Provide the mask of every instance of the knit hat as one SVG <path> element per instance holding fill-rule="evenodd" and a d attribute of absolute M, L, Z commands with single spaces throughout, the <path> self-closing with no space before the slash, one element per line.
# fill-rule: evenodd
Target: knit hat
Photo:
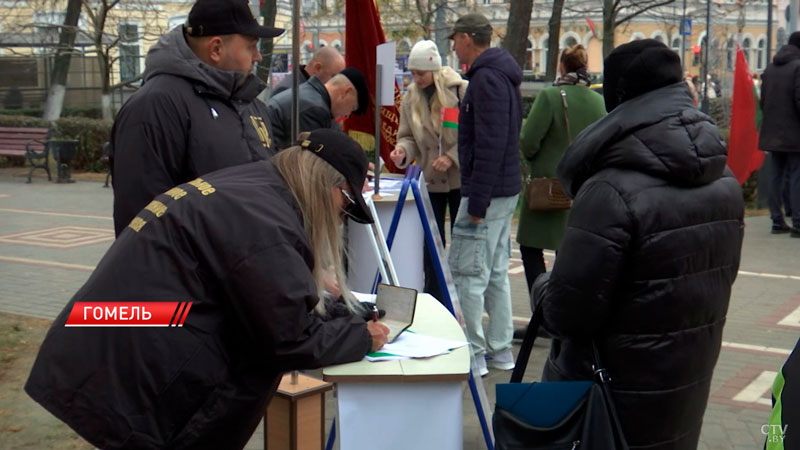
<path fill-rule="evenodd" d="M 603 91 L 604 95 L 606 110 L 610 112 L 623 102 L 659 88 L 682 81 L 683 73 L 679 56 L 663 44 L 653 39 L 645 39 L 630 42 L 619 46 L 612 51 L 604 61 Z"/>
<path fill-rule="evenodd" d="M 441 68 L 441 58 L 436 45 L 432 40 L 423 40 L 416 43 L 411 50 L 409 55 L 408 64 L 409 70 L 432 71 L 439 71 Z"/>

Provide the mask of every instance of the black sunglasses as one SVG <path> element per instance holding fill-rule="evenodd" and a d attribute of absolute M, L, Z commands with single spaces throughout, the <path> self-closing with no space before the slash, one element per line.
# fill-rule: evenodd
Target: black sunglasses
<path fill-rule="evenodd" d="M 343 213 L 353 219 L 358 221 L 360 219 L 357 219 L 354 212 L 357 207 L 357 203 L 350 193 L 346 189 L 339 187 L 340 190 L 347 203 L 342 209 Z"/>

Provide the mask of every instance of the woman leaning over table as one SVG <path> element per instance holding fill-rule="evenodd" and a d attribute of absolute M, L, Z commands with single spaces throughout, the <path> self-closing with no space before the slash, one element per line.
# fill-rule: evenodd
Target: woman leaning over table
<path fill-rule="evenodd" d="M 425 39 L 414 45 L 409 56 L 408 65 L 414 80 L 403 98 L 396 146 L 390 155 L 394 163 L 400 168 L 405 168 L 413 159 L 422 168 L 441 239 L 445 245 L 444 221 L 446 212 L 449 207 L 451 228 L 456 215 L 461 197 L 457 147 L 458 135 L 457 122 L 457 112 L 467 87 L 467 82 L 451 68 L 441 66 L 441 58 L 434 42 Z M 427 247 L 425 253 L 425 290 L 441 301 L 442 297 Z"/>
<path fill-rule="evenodd" d="M 559 76 L 552 87 L 547 87 L 539 92 L 523 125 L 520 136 L 520 149 L 525 168 L 532 178 L 556 177 L 556 168 L 569 144 L 583 129 L 606 114 L 602 96 L 588 88 L 591 83 L 587 68 L 588 55 L 583 46 L 577 45 L 565 49 L 561 54 L 558 66 Z M 569 210 L 534 211 L 527 208 L 527 198 L 523 195 L 517 236 L 529 292 L 533 282 L 539 274 L 546 272 L 542 249 L 558 250 L 564 237 Z M 564 99 L 567 106 L 565 116 Z M 562 90 L 565 94 L 562 101 Z"/>

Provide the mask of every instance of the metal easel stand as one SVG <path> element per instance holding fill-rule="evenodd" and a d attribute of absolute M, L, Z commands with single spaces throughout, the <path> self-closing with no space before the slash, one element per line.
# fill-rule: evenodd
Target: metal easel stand
<path fill-rule="evenodd" d="M 442 289 L 445 305 L 464 330 L 465 324 L 457 294 L 454 286 L 437 225 L 420 167 L 416 165 L 410 165 L 407 170 L 386 240 L 386 246 L 390 252 L 395 237 L 406 197 L 410 188 L 414 197 L 425 236 L 425 241 L 432 259 L 438 282 L 447 289 Z M 494 450 L 494 440 L 493 431 L 489 425 L 487 419 L 491 414 L 488 400 L 483 382 L 477 383 L 476 380 L 482 380 L 470 345 L 471 369 L 469 379 L 469 385 L 481 427 L 488 450 Z"/>

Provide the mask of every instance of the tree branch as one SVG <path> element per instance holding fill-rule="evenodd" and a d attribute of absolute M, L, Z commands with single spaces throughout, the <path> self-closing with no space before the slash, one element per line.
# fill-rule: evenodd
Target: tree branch
<path fill-rule="evenodd" d="M 674 2 L 674 0 L 660 0 L 655 3 L 645 6 L 641 7 L 641 9 L 630 14 L 614 22 L 615 27 L 620 25 L 648 11 L 658 7 L 665 6 Z"/>

